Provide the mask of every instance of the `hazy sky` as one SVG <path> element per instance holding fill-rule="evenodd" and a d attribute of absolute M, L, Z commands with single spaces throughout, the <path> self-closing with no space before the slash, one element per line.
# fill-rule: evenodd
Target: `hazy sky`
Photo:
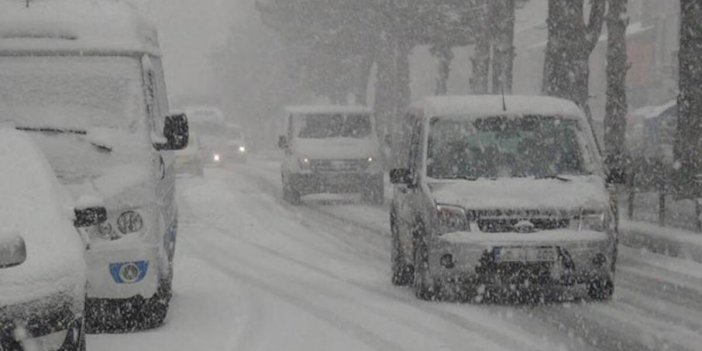
<path fill-rule="evenodd" d="M 147 3 L 146 7 L 148 15 L 153 18 L 159 28 L 170 95 L 175 98 L 185 95 L 203 95 L 214 93 L 212 81 L 216 75 L 211 69 L 209 56 L 214 48 L 224 44 L 230 27 L 240 22 L 250 22 L 252 16 L 258 16 L 253 6 L 254 0 L 140 0 Z M 517 28 L 529 27 L 544 22 L 546 0 L 531 0 L 525 9 L 518 14 Z"/>
<path fill-rule="evenodd" d="M 230 27 L 239 18 L 246 15 L 243 9 L 247 12 L 251 12 L 253 0 L 149 0 L 147 7 L 147 12 L 153 19 L 159 28 L 161 44 L 164 55 L 164 61 L 169 87 L 169 94 L 174 97 L 190 94 L 199 95 L 203 92 L 211 92 L 211 81 L 213 77 L 209 62 L 209 56 L 214 47 L 222 45 L 225 41 Z"/>

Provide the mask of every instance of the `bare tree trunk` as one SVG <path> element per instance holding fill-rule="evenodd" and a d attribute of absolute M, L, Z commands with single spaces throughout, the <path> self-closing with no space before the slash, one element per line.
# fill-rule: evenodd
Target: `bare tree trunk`
<path fill-rule="evenodd" d="M 395 86 L 396 78 L 396 62 L 395 58 L 396 46 L 396 39 L 386 32 L 382 36 L 382 41 L 378 51 L 377 64 L 375 97 L 374 108 L 376 114 L 378 133 L 382 136 L 388 135 L 390 130 L 389 125 L 394 113 L 395 105 L 397 98 Z"/>
<path fill-rule="evenodd" d="M 699 180 L 699 176 L 702 172 L 701 162 L 702 158 L 702 113 L 702 26 L 702 3 L 698 0 L 680 0 L 681 8 L 681 17 L 679 63 L 679 78 L 678 117 L 678 130 L 675 148 L 676 160 L 679 166 L 675 179 L 676 192 L 679 197 L 694 199 L 702 197 Z"/>
<path fill-rule="evenodd" d="M 548 39 L 544 69 L 544 83 L 542 89 L 544 94 L 571 100 L 580 106 L 590 116 L 588 103 L 589 97 L 589 58 L 598 41 L 602 28 L 606 6 L 606 0 L 592 0 L 588 23 L 584 18 L 585 8 L 584 0 L 549 0 L 548 16 L 547 20 L 548 30 Z"/>
<path fill-rule="evenodd" d="M 515 10 L 515 0 L 498 0 L 491 2 L 493 18 L 491 22 L 494 23 L 492 32 L 494 36 L 493 41 L 493 80 L 492 89 L 493 94 L 498 94 L 502 92 L 511 93 L 512 89 L 513 76 L 514 46 Z"/>
<path fill-rule="evenodd" d="M 361 105 L 367 105 L 368 92 L 368 88 L 370 80 L 371 71 L 375 60 L 373 54 L 370 53 L 363 56 L 360 61 L 359 68 L 359 76 L 356 88 L 354 95 L 355 99 L 355 103 Z"/>
<path fill-rule="evenodd" d="M 438 72 L 436 82 L 435 95 L 446 95 L 448 92 L 448 82 L 450 77 L 451 65 L 454 55 L 452 48 L 450 46 L 443 44 L 439 44 L 431 49 L 432 54 L 437 57 L 439 61 L 438 68 Z"/>
<path fill-rule="evenodd" d="M 491 41 L 489 20 L 491 17 L 491 6 L 488 0 L 484 0 L 483 14 L 476 17 L 481 20 L 477 25 L 476 42 L 473 55 L 471 59 L 472 67 L 472 75 L 469 82 L 472 94 L 487 94 L 489 90 L 489 75 L 490 69 Z"/>
<path fill-rule="evenodd" d="M 628 69 L 626 45 L 626 28 L 629 20 L 625 17 L 627 9 L 627 0 L 608 0 L 607 30 L 608 34 L 607 53 L 607 94 L 604 138 L 606 159 L 608 160 L 608 166 L 621 169 L 624 165 L 625 147 L 626 114 L 628 110 L 626 88 L 626 77 Z"/>

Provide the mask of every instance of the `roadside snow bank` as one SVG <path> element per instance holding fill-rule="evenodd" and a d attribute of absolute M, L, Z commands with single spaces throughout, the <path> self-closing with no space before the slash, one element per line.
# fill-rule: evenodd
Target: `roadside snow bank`
<path fill-rule="evenodd" d="M 700 234 L 678 229 L 663 227 L 647 223 L 621 220 L 620 225 L 620 243 L 635 248 L 644 248 L 649 251 L 669 256 L 683 258 L 702 263 L 702 234 Z"/>

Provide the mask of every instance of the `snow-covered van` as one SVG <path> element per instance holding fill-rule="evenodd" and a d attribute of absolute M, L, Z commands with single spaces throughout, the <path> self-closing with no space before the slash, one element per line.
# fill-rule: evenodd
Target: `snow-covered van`
<path fill-rule="evenodd" d="M 296 106 L 286 108 L 284 120 L 284 135 L 279 137 L 279 147 L 285 151 L 281 167 L 284 198 L 291 203 L 299 203 L 301 195 L 326 192 L 344 193 L 351 192 L 360 192 L 372 203 L 382 203 L 384 185 L 380 149 L 376 131 L 373 111 L 365 107 L 355 106 Z"/>
<path fill-rule="evenodd" d="M 413 284 L 418 298 L 459 297 L 479 299 L 498 296 L 535 297 L 531 292 L 556 291 L 578 285 L 585 287 L 592 299 L 610 299 L 614 289 L 614 276 L 617 253 L 617 217 L 607 186 L 608 179 L 595 138 L 583 112 L 573 103 L 555 98 L 522 96 L 474 96 L 470 97 L 431 97 L 414 104 L 404 118 L 402 167 L 391 172 L 391 180 L 395 185 L 391 211 L 392 253 L 392 282 L 398 285 Z"/>
<path fill-rule="evenodd" d="M 199 138 L 200 146 L 201 159 L 207 164 L 219 166 L 224 163 L 229 147 L 227 143 L 229 136 L 227 126 L 226 119 L 222 111 L 218 107 L 202 105 L 203 106 L 189 106 L 184 109 L 188 116 L 190 124 L 192 130 L 196 132 Z"/>
<path fill-rule="evenodd" d="M 89 241 L 86 254 L 87 266 L 87 318 L 89 331 L 135 330 L 160 325 L 165 318 L 170 300 L 177 225 L 173 151 L 185 147 L 188 137 L 187 119 L 184 114 L 170 115 L 164 77 L 156 31 L 125 1 L 57 0 L 53 1 L 31 1 L 27 8 L 25 1 L 0 1 L 0 120 L 14 124 L 17 129 L 27 132 L 46 156 L 57 177 L 76 199 L 91 199 L 107 208 L 107 221 L 82 231 Z"/>

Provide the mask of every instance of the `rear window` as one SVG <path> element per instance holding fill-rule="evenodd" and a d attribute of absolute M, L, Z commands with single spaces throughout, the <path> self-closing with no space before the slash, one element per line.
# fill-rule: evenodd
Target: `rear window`
<path fill-rule="evenodd" d="M 366 114 L 351 114 L 347 115 L 341 114 L 317 114 L 309 115 L 295 116 L 294 121 L 297 137 L 305 139 L 314 139 L 337 138 L 341 137 L 346 138 L 365 138 L 370 136 L 372 132 L 372 123 L 371 116 Z"/>

